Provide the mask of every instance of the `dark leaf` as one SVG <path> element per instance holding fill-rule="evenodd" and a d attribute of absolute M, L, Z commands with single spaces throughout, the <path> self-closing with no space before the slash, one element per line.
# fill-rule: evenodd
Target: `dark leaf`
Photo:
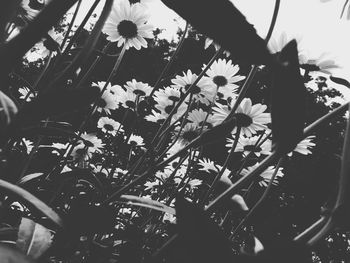
<path fill-rule="evenodd" d="M 338 84 L 342 85 L 348 88 L 350 88 L 350 82 L 345 79 L 337 77 L 331 76 L 330 75 L 330 79 L 334 82 Z"/>
<path fill-rule="evenodd" d="M 297 44 L 295 40 L 291 40 L 282 50 L 278 57 L 277 61 L 278 61 L 273 69 L 273 79 L 271 107 L 272 128 L 274 147 L 280 152 L 287 153 L 293 150 L 302 138 L 305 120 L 306 106 L 306 90 L 300 73 L 298 57 Z"/>
<path fill-rule="evenodd" d="M 7 182 L 3 180 L 0 180 L 0 189 L 5 193 L 13 197 L 17 198 L 18 201 L 23 203 L 30 208 L 35 210 L 36 211 L 49 218 L 56 226 L 60 227 L 64 226 L 61 219 L 55 211 L 40 200 L 30 193 L 20 187 L 17 186 Z"/>
<path fill-rule="evenodd" d="M 235 6 L 230 1 L 226 0 L 205 1 L 199 0 L 163 0 L 161 1 L 176 12 L 202 33 L 213 39 L 240 61 L 250 64 L 269 64 L 271 60 L 271 56 L 263 39 L 258 36 L 253 26 L 247 22 L 245 18 Z"/>
<path fill-rule="evenodd" d="M 19 185 L 24 184 L 37 178 L 38 178 L 44 174 L 42 173 L 31 173 L 33 174 L 29 174 L 21 178 L 18 183 Z"/>
<path fill-rule="evenodd" d="M 179 236 L 175 242 L 170 254 L 171 262 L 175 262 L 177 260 L 178 262 L 205 263 L 219 262 L 223 263 L 228 262 L 251 262 L 244 256 L 240 257 L 234 255 L 229 242 L 222 231 L 210 220 L 203 210 L 180 197 L 176 199 L 176 207 L 178 231 Z"/>

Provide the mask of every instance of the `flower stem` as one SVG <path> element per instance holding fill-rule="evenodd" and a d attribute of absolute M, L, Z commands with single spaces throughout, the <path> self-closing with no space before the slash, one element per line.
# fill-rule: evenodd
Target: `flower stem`
<path fill-rule="evenodd" d="M 154 87 L 149 96 L 152 97 L 154 93 L 158 88 L 163 78 L 168 72 L 168 71 L 173 63 L 174 63 L 175 59 L 177 56 L 180 50 L 183 45 L 185 39 L 189 26 L 188 22 L 186 20 L 186 23 L 184 31 L 181 37 L 175 50 L 170 59 L 162 71 L 154 85 Z"/>
<path fill-rule="evenodd" d="M 263 194 L 253 207 L 248 213 L 241 221 L 238 225 L 234 230 L 230 237 L 231 240 L 233 237 L 239 230 L 243 225 L 243 224 L 247 222 L 249 218 L 253 215 L 265 200 L 269 193 L 272 188 L 272 186 L 277 174 L 283 160 L 283 158 L 280 158 L 277 164 L 266 189 Z"/>
<path fill-rule="evenodd" d="M 201 203 L 203 207 L 204 206 L 211 193 L 217 182 L 218 182 L 225 171 L 228 165 L 228 163 L 231 158 L 238 143 L 240 135 L 241 129 L 240 125 L 239 127 L 238 125 L 237 130 L 235 135 L 235 139 L 232 145 L 230 152 L 227 157 L 223 165 L 223 166 L 217 174 L 212 183 Z"/>

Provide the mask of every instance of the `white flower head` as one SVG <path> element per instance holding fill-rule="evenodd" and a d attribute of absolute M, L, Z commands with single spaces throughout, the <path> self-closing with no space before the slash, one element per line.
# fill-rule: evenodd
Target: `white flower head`
<path fill-rule="evenodd" d="M 121 124 L 118 122 L 108 117 L 101 117 L 98 122 L 97 125 L 97 127 L 101 129 L 104 133 L 110 134 L 113 136 L 115 136 L 118 132 L 122 132 L 124 131 Z"/>
<path fill-rule="evenodd" d="M 260 136 L 256 135 L 255 136 L 249 137 L 240 136 L 238 143 L 235 149 L 235 152 L 243 152 L 243 155 L 246 156 L 251 152 L 257 156 L 258 157 L 260 157 L 260 155 L 269 155 L 271 150 L 271 140 L 266 140 L 261 144 Z M 226 147 L 230 148 L 231 149 L 233 145 L 235 139 L 228 138 L 227 141 Z"/>
<path fill-rule="evenodd" d="M 276 168 L 273 166 L 269 166 L 267 169 L 260 174 L 260 178 L 259 185 L 262 187 L 267 187 L 270 181 L 271 180 Z M 241 175 L 245 176 L 246 175 L 250 173 L 252 171 L 256 169 L 259 165 L 259 163 L 256 163 L 256 164 L 252 166 L 242 170 Z M 277 172 L 275 177 L 272 183 L 274 185 L 278 185 L 278 178 L 282 178 L 284 175 L 281 168 L 277 170 Z"/>
<path fill-rule="evenodd" d="M 97 111 L 100 112 L 104 111 L 105 113 L 109 115 L 111 114 L 111 110 L 113 110 L 117 109 L 119 105 L 118 101 L 117 96 L 115 93 L 115 86 L 113 89 L 110 83 L 106 86 L 106 88 L 102 95 L 99 99 L 97 103 Z M 106 83 L 107 82 L 101 81 L 96 84 L 97 83 L 93 83 L 93 85 L 99 87 L 101 91 L 102 91 Z"/>
<path fill-rule="evenodd" d="M 219 59 L 213 63 L 206 73 L 209 78 L 211 79 L 213 86 L 218 88 L 218 97 L 223 99 L 234 98 L 236 97 L 236 93 L 238 86 L 236 83 L 246 78 L 245 77 L 237 74 L 239 70 L 239 65 L 233 65 L 231 60 L 226 61 L 225 59 Z"/>
<path fill-rule="evenodd" d="M 207 77 L 202 77 L 195 86 L 191 88 L 191 92 L 194 100 L 199 101 L 204 104 L 209 105 L 211 104 L 209 103 L 213 100 L 215 93 L 215 89 L 217 88 L 213 85 L 211 80 Z M 174 80 L 173 78 L 171 81 L 173 83 L 172 87 L 176 88 L 180 88 L 180 89 L 184 94 L 188 89 L 196 80 L 198 76 L 197 75 L 192 73 L 190 69 L 185 73 L 184 71 L 183 76 L 177 75 Z"/>
<path fill-rule="evenodd" d="M 29 88 L 25 87 L 20 87 L 22 88 L 19 88 L 18 92 L 21 94 L 19 98 L 22 99 L 26 99 L 26 102 L 28 102 L 32 100 L 36 95 L 36 94 L 30 91 Z"/>
<path fill-rule="evenodd" d="M 313 142 L 311 141 L 315 139 L 315 136 L 313 135 L 307 137 L 298 143 L 294 150 L 288 154 L 288 156 L 292 156 L 293 152 L 297 152 L 303 155 L 307 155 L 312 154 L 311 150 L 310 149 L 314 147 L 316 144 Z"/>
<path fill-rule="evenodd" d="M 134 46 L 139 51 L 142 47 L 147 48 L 147 43 L 145 38 L 153 38 L 153 26 L 147 23 L 149 17 L 145 9 L 142 5 L 136 4 L 131 5 L 129 1 L 116 1 L 113 7 L 110 15 L 105 24 L 103 29 L 103 33 L 107 34 L 107 40 L 113 42 L 117 42 L 118 47 L 125 45 L 126 50 Z"/>

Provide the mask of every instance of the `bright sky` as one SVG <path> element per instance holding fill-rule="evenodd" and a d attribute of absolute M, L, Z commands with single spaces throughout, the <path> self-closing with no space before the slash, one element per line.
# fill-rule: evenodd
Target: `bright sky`
<path fill-rule="evenodd" d="M 350 80 L 350 21 L 344 18 L 340 19 L 341 10 L 345 0 L 334 0 L 323 3 L 319 0 L 295 0 L 291 1 L 281 1 L 281 4 L 276 26 L 273 35 L 276 39 L 283 31 L 292 38 L 295 37 L 301 38 L 299 48 L 304 49 L 310 58 L 317 58 L 324 52 L 329 53 L 330 58 L 334 58 L 337 63 L 342 68 L 332 71 L 335 76 L 342 77 Z M 242 13 L 247 17 L 248 21 L 254 25 L 260 35 L 264 37 L 268 28 L 274 7 L 275 0 L 231 0 Z M 178 26 L 184 27 L 184 22 L 181 18 L 168 8 L 159 0 L 153 0 L 148 4 L 151 15 L 150 23 L 157 27 L 165 29 L 161 36 L 170 40 L 175 37 Z M 339 89 L 343 90 L 346 96 L 350 101 L 350 91 L 340 86 Z M 92 0 L 87 0 L 83 7 L 88 9 Z M 234 27 L 231 32 L 234 34 Z"/>

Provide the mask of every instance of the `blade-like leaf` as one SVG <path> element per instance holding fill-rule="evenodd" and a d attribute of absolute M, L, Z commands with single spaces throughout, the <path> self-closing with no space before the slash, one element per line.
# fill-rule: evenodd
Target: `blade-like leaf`
<path fill-rule="evenodd" d="M 17 107 L 13 101 L 4 93 L 1 90 L 0 92 L 0 114 L 2 115 L 0 118 L 5 120 L 5 124 L 9 124 L 12 119 L 17 112 L 18 111 Z"/>
<path fill-rule="evenodd" d="M 330 79 L 334 82 L 338 84 L 342 85 L 348 88 L 350 88 L 350 82 L 345 79 L 337 77 L 331 76 L 330 75 Z"/>
<path fill-rule="evenodd" d="M 30 181 L 43 175 L 43 173 L 31 173 L 33 174 L 29 174 L 21 178 L 18 183 L 19 185 L 24 184 Z"/>
<path fill-rule="evenodd" d="M 148 208 L 159 211 L 175 215 L 175 209 L 165 205 L 163 203 L 142 197 L 135 196 L 129 195 L 122 195 L 118 200 L 118 202 L 121 202 L 130 205 L 143 207 Z"/>
<path fill-rule="evenodd" d="M 269 52 L 266 47 L 264 40 L 257 35 L 256 31 L 252 25 L 248 23 L 244 16 L 240 12 L 230 1 L 226 0 L 205 1 L 201 0 L 163 0 L 161 1 L 176 12 L 202 33 L 213 39 L 224 48 L 227 50 L 240 61 L 252 64 L 269 64 L 271 61 L 271 57 Z"/>
<path fill-rule="evenodd" d="M 306 106 L 306 90 L 300 73 L 298 57 L 297 44 L 295 40 L 291 40 L 282 50 L 278 58 L 278 62 L 273 69 L 273 81 L 271 105 L 272 128 L 274 147 L 279 151 L 283 153 L 287 153 L 293 150 L 302 138 L 305 120 Z"/>
<path fill-rule="evenodd" d="M 63 227 L 63 223 L 61 219 L 57 213 L 43 202 L 27 191 L 18 186 L 12 184 L 0 179 L 0 189 L 7 194 L 16 197 L 19 201 L 24 203 L 27 206 L 39 212 L 47 217 L 58 227 Z"/>
<path fill-rule="evenodd" d="M 21 223 L 19 227 L 17 242 L 16 241 L 17 246 L 21 251 L 35 259 L 39 258 L 51 245 L 52 241 L 52 236 L 49 230 L 41 225 L 27 218 L 22 218 Z"/>

